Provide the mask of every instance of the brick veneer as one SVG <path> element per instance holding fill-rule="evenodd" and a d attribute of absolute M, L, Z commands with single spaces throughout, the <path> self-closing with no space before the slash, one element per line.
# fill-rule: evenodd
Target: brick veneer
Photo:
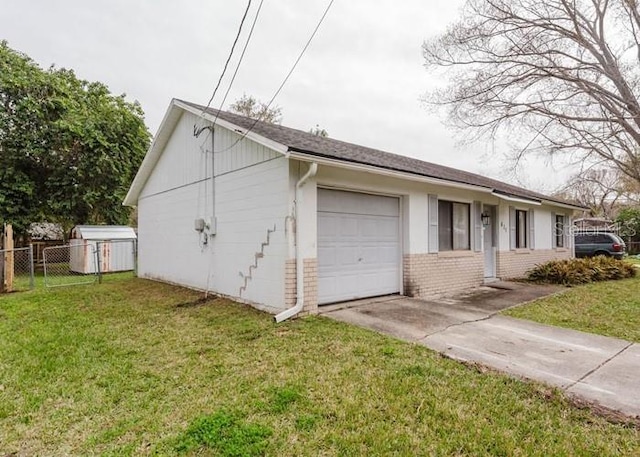
<path fill-rule="evenodd" d="M 497 276 L 504 279 L 524 277 L 527 271 L 534 267 L 537 264 L 543 263 L 550 260 L 572 258 L 572 250 L 563 248 L 564 249 L 547 249 L 500 251 L 497 252 L 496 265 Z"/>
<path fill-rule="evenodd" d="M 460 253 L 446 252 L 448 253 L 418 254 L 403 255 L 403 262 L 404 292 L 407 296 L 424 298 L 445 295 L 457 291 L 481 285 L 484 279 L 484 254 L 480 252 L 468 252 Z"/>
<path fill-rule="evenodd" d="M 411 254 L 403 256 L 404 293 L 408 296 L 423 298 L 442 296 L 466 289 L 482 285 L 484 281 L 484 252 L 446 252 L 429 254 Z M 530 268 L 539 263 L 554 259 L 570 258 L 572 254 L 570 249 L 498 251 L 496 258 L 496 273 L 499 278 L 504 279 L 523 277 Z M 316 314 L 318 310 L 317 267 L 317 258 L 304 259 L 304 289 L 305 295 L 303 311 L 298 315 Z M 296 302 L 296 259 L 289 259 L 285 265 L 285 308 L 293 307 Z"/>
<path fill-rule="evenodd" d="M 304 259 L 304 306 L 302 311 L 297 315 L 317 314 L 318 304 L 317 277 L 317 258 Z M 296 273 L 296 263 L 295 259 L 288 259 L 285 264 L 285 304 L 286 308 L 293 307 L 296 303 L 297 296 Z"/>

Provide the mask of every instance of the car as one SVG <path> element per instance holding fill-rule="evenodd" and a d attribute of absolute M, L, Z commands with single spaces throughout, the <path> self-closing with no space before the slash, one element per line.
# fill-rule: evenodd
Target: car
<path fill-rule="evenodd" d="M 575 257 L 591 257 L 599 255 L 608 256 L 620 259 L 625 256 L 626 246 L 623 240 L 616 234 L 608 232 L 577 232 L 575 235 Z"/>

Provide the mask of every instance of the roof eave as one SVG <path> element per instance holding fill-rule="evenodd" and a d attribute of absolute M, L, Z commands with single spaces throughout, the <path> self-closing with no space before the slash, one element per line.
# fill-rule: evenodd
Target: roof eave
<path fill-rule="evenodd" d="M 294 148 L 290 148 L 289 153 L 290 158 L 308 162 L 315 162 L 319 164 L 333 166 L 350 169 L 358 171 L 365 171 L 377 174 L 401 178 L 409 180 L 441 185 L 486 193 L 491 193 L 493 189 L 486 187 L 457 182 L 399 170 L 360 162 L 336 159 L 311 152 L 304 152 Z"/>
<path fill-rule="evenodd" d="M 143 160 L 123 202 L 123 206 L 136 206 L 140 194 L 159 159 L 160 155 L 167 143 L 171 134 L 177 123 L 181 115 L 181 111 L 177 105 L 175 99 L 172 99 L 154 138 Z"/>
<path fill-rule="evenodd" d="M 234 132 L 262 145 L 278 152 L 284 155 L 287 155 L 289 148 L 283 144 L 272 140 L 247 129 L 218 117 L 211 113 L 203 111 L 179 100 L 174 100 L 175 104 L 179 107 L 210 122 L 220 126 Z"/>

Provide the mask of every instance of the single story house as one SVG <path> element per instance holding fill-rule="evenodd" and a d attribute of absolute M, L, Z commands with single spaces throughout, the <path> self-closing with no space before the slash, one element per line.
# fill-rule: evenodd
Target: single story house
<path fill-rule="evenodd" d="M 447 294 L 492 280 L 519 277 L 536 264 L 552 259 L 573 257 L 573 242 L 569 231 L 574 213 L 582 208 L 554 198 L 479 175 L 288 128 L 174 99 L 123 203 L 138 207 L 139 276 L 223 294 L 277 315 L 278 322 L 299 313 L 317 313 L 318 306 L 341 301 L 390 294 L 425 297 Z"/>

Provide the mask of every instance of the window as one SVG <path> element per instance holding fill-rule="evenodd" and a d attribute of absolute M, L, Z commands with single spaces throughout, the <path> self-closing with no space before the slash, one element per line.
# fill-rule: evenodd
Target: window
<path fill-rule="evenodd" d="M 555 215 L 555 230 L 554 234 L 555 238 L 555 245 L 559 248 L 564 247 L 564 232 L 565 228 L 564 223 L 564 215 Z"/>
<path fill-rule="evenodd" d="M 465 203 L 459 203 L 447 201 L 438 201 L 438 242 L 440 251 L 461 250 L 470 250 L 470 205 Z"/>
<path fill-rule="evenodd" d="M 516 243 L 515 245 L 516 249 L 521 248 L 527 248 L 528 244 L 528 237 L 527 230 L 528 226 L 527 222 L 528 212 L 524 210 L 515 210 L 516 228 Z"/>

